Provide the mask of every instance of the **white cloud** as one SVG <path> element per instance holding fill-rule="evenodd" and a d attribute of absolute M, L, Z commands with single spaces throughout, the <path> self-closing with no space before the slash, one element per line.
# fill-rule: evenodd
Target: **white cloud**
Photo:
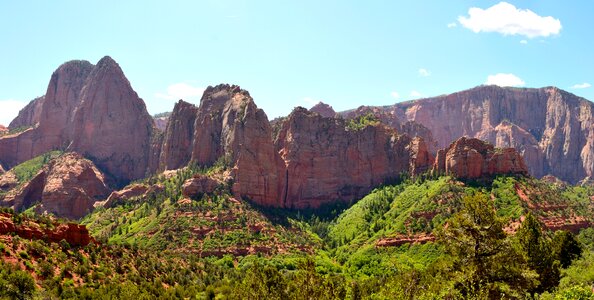
<path fill-rule="evenodd" d="M 584 83 L 580 84 L 576 84 L 571 87 L 573 89 L 583 89 L 591 87 L 591 84 L 587 83 Z"/>
<path fill-rule="evenodd" d="M 393 91 L 393 92 L 390 93 L 391 96 L 396 99 L 400 98 L 400 96 L 398 92 Z"/>
<path fill-rule="evenodd" d="M 494 75 L 489 75 L 486 82 L 484 83 L 487 85 L 496 85 L 504 87 L 509 86 L 521 86 L 525 85 L 525 82 L 521 79 L 515 75 L 510 73 L 507 74 L 503 73 L 499 73 Z"/>
<path fill-rule="evenodd" d="M 476 33 L 483 32 L 496 32 L 505 35 L 521 35 L 529 38 L 542 37 L 546 37 L 558 34 L 562 28 L 560 20 L 556 19 L 551 16 L 544 17 L 538 15 L 532 11 L 527 9 L 518 9 L 513 5 L 506 2 L 501 2 L 489 8 L 484 9 L 473 7 L 468 10 L 469 17 L 461 16 L 458 19 L 460 24 Z"/>
<path fill-rule="evenodd" d="M 448 28 L 452 28 L 457 27 L 457 23 L 453 22 L 452 23 L 448 23 L 447 26 Z"/>
<path fill-rule="evenodd" d="M 3 107 L 0 110 L 0 125 L 8 126 L 11 121 L 18 115 L 18 112 L 28 103 L 24 102 L 10 99 L 6 100 L 0 100 L 0 107 Z"/>
<path fill-rule="evenodd" d="M 185 83 L 176 83 L 168 86 L 166 93 L 156 93 L 155 96 L 156 98 L 175 101 L 182 99 L 188 102 L 199 102 L 200 99 L 205 89 L 201 87 L 195 87 L 189 84 Z"/>
<path fill-rule="evenodd" d="M 423 77 L 427 77 L 431 75 L 431 72 L 426 69 L 422 68 L 421 67 L 418 71 L 418 74 Z"/>
<path fill-rule="evenodd" d="M 314 99 L 310 97 L 306 97 L 301 100 L 301 102 L 297 105 L 305 106 L 310 108 L 315 105 L 323 101 L 315 99 Z"/>
<path fill-rule="evenodd" d="M 521 40 L 520 43 L 523 44 L 528 44 L 528 41 L 526 40 Z"/>
<path fill-rule="evenodd" d="M 422 95 L 421 93 L 415 90 L 413 90 L 412 92 L 411 90 L 410 96 L 416 98 L 421 97 Z"/>

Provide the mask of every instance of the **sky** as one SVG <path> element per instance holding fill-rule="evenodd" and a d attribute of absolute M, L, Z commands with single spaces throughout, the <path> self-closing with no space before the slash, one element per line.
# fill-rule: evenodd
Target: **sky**
<path fill-rule="evenodd" d="M 353 0 L 251 1 L 230 0 L 192 1 L 41 1 L 18 1 L 0 0 L 0 124 L 7 125 L 30 100 L 45 93 L 52 72 L 65 61 L 83 59 L 95 64 L 102 56 L 109 55 L 119 63 L 134 89 L 145 102 L 150 114 L 171 111 L 178 98 L 197 104 L 206 86 L 222 83 L 236 84 L 249 91 L 258 106 L 264 109 L 270 119 L 288 114 L 296 106 L 310 107 L 319 101 L 330 104 L 338 111 L 365 105 L 386 105 L 408 100 L 451 93 L 484 84 L 529 87 L 555 86 L 594 101 L 594 41 L 592 37 L 594 1 L 527 0 L 521 1 L 357 1 Z"/>

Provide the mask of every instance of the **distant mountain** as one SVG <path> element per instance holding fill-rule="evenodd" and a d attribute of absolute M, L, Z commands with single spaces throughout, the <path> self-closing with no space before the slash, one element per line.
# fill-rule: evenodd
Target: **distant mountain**
<path fill-rule="evenodd" d="M 514 147 L 522 154 L 533 176 L 540 177 L 550 174 L 568 182 L 576 183 L 587 177 L 591 178 L 594 174 L 594 103 L 555 87 L 535 88 L 506 88 L 495 86 L 480 86 L 475 88 L 447 95 L 399 103 L 390 106 L 370 107 L 378 110 L 392 122 L 412 122 L 420 124 L 430 130 L 438 148 L 443 148 L 461 136 L 475 137 L 489 142 L 498 147 Z M 345 117 L 353 114 L 354 110 L 339 113 Z"/>

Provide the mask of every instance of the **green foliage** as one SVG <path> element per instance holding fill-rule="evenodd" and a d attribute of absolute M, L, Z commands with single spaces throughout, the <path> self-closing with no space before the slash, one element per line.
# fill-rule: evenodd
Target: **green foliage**
<path fill-rule="evenodd" d="M 454 259 L 454 271 L 460 272 L 459 278 L 454 279 L 458 290 L 467 297 L 477 297 L 500 298 L 512 292 L 522 295 L 524 290 L 529 290 L 534 284 L 532 275 L 524 272 L 526 265 L 522 257 L 512 246 L 503 230 L 503 220 L 496 215 L 493 204 L 487 195 L 480 193 L 463 197 L 463 208 L 451 217 L 443 228 L 438 231 L 438 237 L 440 242 L 445 245 L 445 249 Z"/>
<path fill-rule="evenodd" d="M 562 267 L 565 268 L 569 267 L 574 260 L 579 258 L 583 251 L 581 244 L 577 241 L 574 235 L 570 232 L 562 230 L 555 232 L 552 243 L 552 247 L 554 252 L 554 256 L 558 259 Z"/>
<path fill-rule="evenodd" d="M 533 293 L 541 293 L 545 291 L 549 291 L 556 287 L 559 283 L 560 277 L 560 264 L 553 250 L 550 239 L 543 235 L 542 229 L 542 225 L 533 214 L 529 213 L 525 218 L 515 236 L 520 248 L 526 257 L 528 267 L 537 272 L 538 276 L 539 284 L 529 291 Z"/>
<path fill-rule="evenodd" d="M 18 269 L 0 260 L 0 297 L 6 297 L 12 299 L 31 299 L 36 289 L 35 282 L 31 275 L 24 271 Z"/>
<path fill-rule="evenodd" d="M 356 117 L 347 121 L 346 127 L 348 130 L 355 131 L 361 130 L 367 127 L 368 126 L 376 126 L 380 124 L 380 120 L 372 113 L 370 111 L 370 113 Z"/>
<path fill-rule="evenodd" d="M 60 151 L 51 151 L 31 159 L 20 164 L 10 170 L 14 173 L 17 178 L 19 185 L 26 182 L 33 178 L 42 167 L 51 160 L 60 156 L 63 153 Z"/>

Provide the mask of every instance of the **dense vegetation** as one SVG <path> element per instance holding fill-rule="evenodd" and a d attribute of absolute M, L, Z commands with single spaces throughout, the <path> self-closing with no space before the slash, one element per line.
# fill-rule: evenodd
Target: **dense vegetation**
<path fill-rule="evenodd" d="M 583 229 L 578 236 L 564 230 L 550 231 L 547 226 L 569 229 L 575 220 L 592 220 L 594 208 L 590 197 L 594 195 L 594 188 L 555 185 L 529 178 L 499 177 L 488 183 L 464 183 L 449 177 L 410 180 L 376 189 L 342 213 L 333 208 L 311 212 L 282 212 L 256 207 L 246 201 L 233 198 L 225 185 L 213 193 L 187 200 L 181 192 L 183 182 L 197 173 L 215 177 L 226 173 L 226 164 L 222 161 L 212 168 L 206 169 L 191 166 L 174 174 L 155 176 L 134 184 L 163 187 L 145 197 L 132 198 L 94 212 L 83 220 L 100 243 L 78 248 L 62 243 L 48 243 L 11 236 L 0 236 L 0 249 L 5 261 L 0 267 L 0 297 L 32 297 L 149 299 L 158 298 L 238 299 L 506 299 L 520 298 L 565 299 L 594 299 L 594 228 Z M 567 223 L 559 225 L 560 218 Z"/>

